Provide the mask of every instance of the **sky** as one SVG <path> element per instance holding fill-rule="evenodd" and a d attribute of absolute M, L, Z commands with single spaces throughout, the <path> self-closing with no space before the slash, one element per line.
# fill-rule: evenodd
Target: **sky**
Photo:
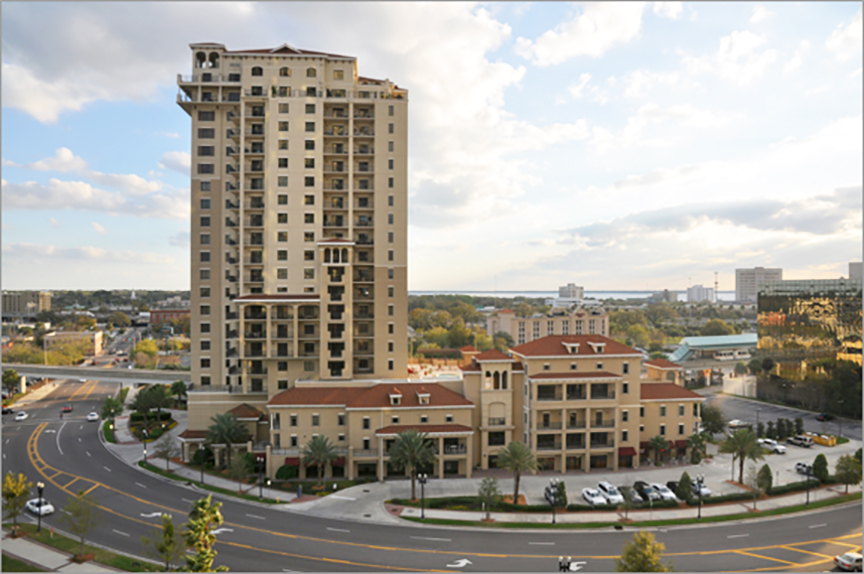
<path fill-rule="evenodd" d="M 189 220 L 190 117 L 176 104 L 177 74 L 191 74 L 190 42 L 220 42 L 230 50 L 291 45 L 304 49 L 356 56 L 362 76 L 390 79 L 409 91 L 408 290 L 551 290 L 571 282 L 591 290 L 681 289 L 699 284 L 733 290 L 735 268 L 782 267 L 786 279 L 842 277 L 862 255 L 862 8 L 858 2 L 611 2 L 404 3 L 2 2 L 2 283 L 4 289 L 190 289 Z"/>

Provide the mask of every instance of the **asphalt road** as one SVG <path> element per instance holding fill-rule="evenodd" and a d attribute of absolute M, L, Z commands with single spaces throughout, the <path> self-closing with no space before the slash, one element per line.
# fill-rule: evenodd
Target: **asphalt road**
<path fill-rule="evenodd" d="M 233 571 L 380 571 L 384 570 L 503 571 L 558 571 L 558 555 L 570 556 L 587 571 L 610 571 L 633 531 L 522 531 L 453 529 L 427 526 L 370 524 L 350 519 L 336 521 L 222 498 L 225 523 L 217 534 L 217 564 L 225 564 Z M 203 496 L 199 491 L 174 483 L 168 483 L 122 463 L 102 446 L 98 437 L 98 423 L 87 423 L 83 417 L 116 389 L 116 385 L 72 382 L 63 384 L 41 401 L 26 408 L 31 418 L 19 424 L 6 415 L 3 426 L 3 469 L 26 473 L 31 480 L 46 482 L 45 496 L 59 508 L 64 506 L 68 496 L 80 490 L 89 491 L 103 510 L 101 525 L 87 539 L 138 556 L 145 554 L 139 537 L 153 534 L 161 512 L 171 513 L 177 524 L 182 524 L 193 501 Z M 663 529 L 654 532 L 679 571 L 829 570 L 832 556 L 861 546 L 861 505 L 754 522 Z M 60 511 L 42 520 L 63 530 Z M 59 406 L 73 403 L 74 412 L 59 420 Z"/>
<path fill-rule="evenodd" d="M 797 417 L 802 417 L 806 431 L 821 433 L 839 434 L 842 429 L 842 435 L 849 439 L 862 440 L 862 424 L 860 420 L 856 421 L 844 418 L 828 422 L 821 422 L 816 420 L 816 414 L 808 411 L 750 400 L 727 395 L 716 395 L 712 394 L 707 396 L 706 404 L 711 404 L 720 407 L 728 420 L 737 419 L 756 424 L 757 420 L 757 409 L 759 409 L 758 420 L 764 423 L 782 418 L 793 420 Z"/>

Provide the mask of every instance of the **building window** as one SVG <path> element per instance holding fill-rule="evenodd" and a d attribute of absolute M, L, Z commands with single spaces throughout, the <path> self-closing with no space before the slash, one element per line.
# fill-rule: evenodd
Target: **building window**
<path fill-rule="evenodd" d="M 394 168 L 394 160 L 392 159 L 388 159 L 388 168 L 389 170 L 393 170 Z"/>
<path fill-rule="evenodd" d="M 394 114 L 395 110 L 393 105 L 389 105 L 388 108 L 388 115 L 390 116 L 394 116 Z"/>
<path fill-rule="evenodd" d="M 312 122 L 305 122 L 305 131 L 308 133 L 315 132 L 315 123 L 314 121 Z"/>
<path fill-rule="evenodd" d="M 215 146 L 198 146 L 198 156 L 215 156 Z"/>
<path fill-rule="evenodd" d="M 308 213 L 304 214 L 304 223 L 307 224 L 314 224 L 314 213 Z"/>
<path fill-rule="evenodd" d="M 389 298 L 393 298 L 394 296 L 394 287 L 390 286 L 388 288 L 388 296 Z"/>
<path fill-rule="evenodd" d="M 645 429 L 644 425 L 640 425 L 640 433 L 644 433 Z"/>
<path fill-rule="evenodd" d="M 679 417 L 683 417 L 685 414 L 685 406 L 682 404 L 678 406 L 678 415 Z"/>
<path fill-rule="evenodd" d="M 665 436 L 666 434 L 666 428 L 665 424 L 661 424 L 660 427 L 660 433 L 659 431 L 660 436 Z"/>
<path fill-rule="evenodd" d="M 279 141 L 278 139 L 278 149 L 281 150 L 288 150 L 289 148 L 289 140 L 280 139 Z"/>
<path fill-rule="evenodd" d="M 210 306 L 208 305 L 201 305 L 200 308 L 200 314 L 203 315 L 209 315 L 210 313 Z"/>
<path fill-rule="evenodd" d="M 684 435 L 684 429 L 685 425 L 683 423 L 679 423 L 678 426 L 678 435 Z"/>
<path fill-rule="evenodd" d="M 318 413 L 312 415 L 312 426 L 315 427 L 320 426 L 320 417 Z"/>
<path fill-rule="evenodd" d="M 629 374 L 629 364 L 625 362 L 622 366 L 622 373 L 625 374 Z"/>
<path fill-rule="evenodd" d="M 603 363 L 598 362 L 596 366 L 596 367 L 598 370 L 602 370 L 603 368 Z"/>
<path fill-rule="evenodd" d="M 338 69 L 333 71 L 333 79 L 336 80 L 343 80 L 344 78 L 344 70 Z"/>
<path fill-rule="evenodd" d="M 210 243 L 210 234 L 200 234 L 200 244 L 203 245 L 209 245 Z"/>
<path fill-rule="evenodd" d="M 394 251 L 392 250 L 388 250 L 388 261 L 394 261 Z"/>
<path fill-rule="evenodd" d="M 304 361 L 304 371 L 307 372 L 314 372 L 315 370 L 315 361 Z"/>
<path fill-rule="evenodd" d="M 388 305 L 388 315 L 390 316 L 394 316 L 394 305 Z"/>
<path fill-rule="evenodd" d="M 395 367 L 395 364 L 393 360 L 389 358 L 388 363 L 388 369 L 389 371 L 393 371 Z"/>
<path fill-rule="evenodd" d="M 215 128 L 198 128 L 198 139 L 213 139 L 215 136 Z"/>
<path fill-rule="evenodd" d="M 288 387 L 288 380 L 278 380 L 277 383 L 277 388 L 280 390 L 286 390 Z"/>
<path fill-rule="evenodd" d="M 315 179 L 314 176 L 306 176 L 304 179 L 305 186 L 308 187 L 314 187 L 315 183 Z"/>
<path fill-rule="evenodd" d="M 316 68 L 310 67 L 311 68 L 307 68 L 306 75 L 306 77 L 310 78 L 314 78 L 317 77 L 317 72 Z"/>
<path fill-rule="evenodd" d="M 277 271 L 277 279 L 282 280 L 287 280 L 288 278 L 288 269 L 286 268 L 278 268 Z"/>
<path fill-rule="evenodd" d="M 286 250 L 278 250 L 277 253 L 277 260 L 282 261 L 287 261 L 288 257 L 288 251 Z"/>
<path fill-rule="evenodd" d="M 280 132 L 284 132 L 289 131 L 289 122 L 287 121 L 279 121 L 278 124 L 278 129 Z"/>
<path fill-rule="evenodd" d="M 202 358 L 200 361 L 201 368 L 209 368 L 210 366 L 210 359 L 208 358 Z"/>
<path fill-rule="evenodd" d="M 287 205 L 288 203 L 288 195 L 286 194 L 281 194 L 277 196 L 277 201 L 278 205 Z"/>
<path fill-rule="evenodd" d="M 208 340 L 202 340 L 200 344 L 200 350 L 202 351 L 206 351 L 210 350 L 210 341 Z"/>
<path fill-rule="evenodd" d="M 640 407 L 640 417 L 643 417 L 643 419 L 645 415 L 645 411 L 644 407 Z"/>
<path fill-rule="evenodd" d="M 661 405 L 660 408 L 660 415 L 661 417 L 665 417 L 666 415 L 666 407 L 665 405 Z"/>
<path fill-rule="evenodd" d="M 305 150 L 310 151 L 315 150 L 315 140 L 305 140 Z"/>
<path fill-rule="evenodd" d="M 209 298 L 210 296 L 210 287 L 201 287 L 200 290 L 200 297 L 205 298 Z"/>
<path fill-rule="evenodd" d="M 314 232 L 304 232 L 304 241 L 307 242 L 314 242 Z"/>
<path fill-rule="evenodd" d="M 261 67 L 257 66 L 251 69 L 251 75 L 254 76 L 261 76 L 263 75 L 263 71 Z"/>
<path fill-rule="evenodd" d="M 314 251 L 310 250 L 306 250 L 305 252 L 304 250 L 304 260 L 307 261 L 314 261 L 315 257 L 314 256 Z"/>
<path fill-rule="evenodd" d="M 282 67 L 281 69 L 280 67 L 279 75 L 282 77 L 289 77 L 291 76 L 291 72 L 290 68 L 286 67 Z"/>
<path fill-rule="evenodd" d="M 699 407 L 698 403 L 694 403 L 692 406 L 692 414 L 694 417 L 698 417 L 699 415 Z"/>
<path fill-rule="evenodd" d="M 453 416 L 452 414 L 448 414 L 446 415 L 445 416 L 445 422 L 448 423 L 453 423 Z"/>
<path fill-rule="evenodd" d="M 388 126 L 388 133 L 393 134 L 394 132 L 395 124 L 391 123 L 389 123 Z"/>
<path fill-rule="evenodd" d="M 200 191 L 205 192 L 210 192 L 211 190 L 211 182 L 207 181 L 204 181 L 200 182 Z"/>
<path fill-rule="evenodd" d="M 197 169 L 197 174 L 214 174 L 214 164 L 198 164 Z"/>
<path fill-rule="evenodd" d="M 488 432 L 488 446 L 501 446 L 505 445 L 506 441 L 505 437 L 506 433 L 502 431 L 498 431 L 494 432 Z"/>
<path fill-rule="evenodd" d="M 394 279 L 394 269 L 390 268 L 388 268 L 388 279 Z"/>
<path fill-rule="evenodd" d="M 389 323 L 388 326 L 388 334 L 394 334 L 394 325 L 393 323 Z"/>
<path fill-rule="evenodd" d="M 388 206 L 394 206 L 394 195 L 388 195 Z"/>
<path fill-rule="evenodd" d="M 309 169 L 313 169 L 315 166 L 315 159 L 313 158 L 305 158 L 304 162 L 305 168 Z"/>
<path fill-rule="evenodd" d="M 394 214 L 390 213 L 388 215 L 388 224 L 393 224 L 394 222 Z"/>
<path fill-rule="evenodd" d="M 362 428 L 367 430 L 371 428 L 371 424 L 370 419 L 369 417 L 363 417 Z"/>
<path fill-rule="evenodd" d="M 200 326 L 200 332 L 203 333 L 210 333 L 210 323 L 201 323 Z"/>
<path fill-rule="evenodd" d="M 291 435 L 290 440 L 290 447 L 295 448 L 298 446 L 298 440 L 297 435 Z"/>
<path fill-rule="evenodd" d="M 628 431 L 623 429 L 621 437 L 622 442 L 627 442 L 628 440 Z"/>
<path fill-rule="evenodd" d="M 215 111 L 198 111 L 198 121 L 215 121 Z"/>
<path fill-rule="evenodd" d="M 200 253 L 200 261 L 203 262 L 210 262 L 210 252 L 208 251 L 203 251 L 201 252 Z"/>
<path fill-rule="evenodd" d="M 304 205 L 314 205 L 314 195 L 305 195 L 304 198 Z"/>
<path fill-rule="evenodd" d="M 629 412 L 625 410 L 623 411 L 622 412 L 622 422 L 628 422 L 629 418 Z"/>
<path fill-rule="evenodd" d="M 396 425 L 400 424 L 399 423 L 399 416 L 391 416 L 391 424 Z"/>
<path fill-rule="evenodd" d="M 572 371 L 576 371 L 577 369 L 577 364 L 575 363 L 571 363 L 570 366 L 570 370 Z"/>
<path fill-rule="evenodd" d="M 290 416 L 290 420 L 289 422 L 291 427 L 297 427 L 298 425 L 298 415 L 296 414 L 291 414 Z"/>
<path fill-rule="evenodd" d="M 423 424 L 428 423 L 428 416 L 426 415 L 421 415 L 420 418 L 420 423 Z"/>
<path fill-rule="evenodd" d="M 388 352 L 392 353 L 393 351 L 394 353 L 394 343 L 391 341 L 389 341 L 388 344 Z"/>
<path fill-rule="evenodd" d="M 622 394 L 629 394 L 629 383 L 627 382 L 622 382 Z"/>
<path fill-rule="evenodd" d="M 277 241 L 280 242 L 287 242 L 288 240 L 288 236 L 287 232 L 282 231 L 278 231 L 280 232 L 277 232 Z"/>
<path fill-rule="evenodd" d="M 346 422 L 345 415 L 344 413 L 341 413 L 337 414 L 337 425 L 340 426 L 345 426 Z"/>
<path fill-rule="evenodd" d="M 549 363 L 545 363 L 542 368 L 543 368 L 544 371 L 549 371 L 551 370 L 551 366 Z"/>
<path fill-rule="evenodd" d="M 280 103 L 278 106 L 278 112 L 281 113 L 289 113 L 289 104 L 287 103 Z"/>
<path fill-rule="evenodd" d="M 307 103 L 305 106 L 305 112 L 308 114 L 314 114 L 316 111 L 316 105 L 313 103 Z"/>
<path fill-rule="evenodd" d="M 278 168 L 288 168 L 288 158 L 283 157 L 279 157 L 281 158 L 278 158 Z"/>
<path fill-rule="evenodd" d="M 394 178 L 392 177 L 388 177 L 388 186 L 389 188 L 393 188 L 394 186 Z"/>
<path fill-rule="evenodd" d="M 278 213 L 277 216 L 277 223 L 280 224 L 287 224 L 288 222 L 288 214 L 286 213 Z"/>
<path fill-rule="evenodd" d="M 304 268 L 304 279 L 309 280 L 314 279 L 314 268 Z"/>

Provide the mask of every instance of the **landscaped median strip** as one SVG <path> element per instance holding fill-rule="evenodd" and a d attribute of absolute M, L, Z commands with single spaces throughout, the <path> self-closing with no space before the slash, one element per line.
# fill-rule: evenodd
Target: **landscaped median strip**
<path fill-rule="evenodd" d="M 862 499 L 862 493 L 854 493 L 847 495 L 841 495 L 834 498 L 812 502 L 810 505 L 803 504 L 751 513 L 752 512 L 715 516 L 706 516 L 701 519 L 691 518 L 656 520 L 624 523 L 618 522 L 559 523 L 555 524 L 531 522 L 494 522 L 488 523 L 481 521 L 427 518 L 425 520 L 415 517 L 402 516 L 403 519 L 419 523 L 439 525 L 464 526 L 474 526 L 486 528 L 516 528 L 539 529 L 549 528 L 558 529 L 593 529 L 615 527 L 639 528 L 643 527 L 666 526 L 708 523 L 714 523 L 758 518 L 788 514 L 841 504 Z"/>
<path fill-rule="evenodd" d="M 84 554 L 94 554 L 93 562 L 120 570 L 134 572 L 158 572 L 163 570 L 156 564 L 86 544 L 84 545 Z M 80 549 L 80 542 L 67 537 L 56 532 L 52 533 L 49 528 L 43 527 L 41 532 L 36 532 L 37 526 L 32 524 L 19 524 L 19 528 L 26 532 L 27 538 L 71 555 L 75 555 Z M 2 527 L 11 530 L 11 523 L 4 523 Z"/>
<path fill-rule="evenodd" d="M 252 501 L 270 504 L 278 504 L 281 502 L 268 498 L 259 498 L 255 496 L 241 493 L 203 483 L 163 470 L 149 463 L 143 461 L 139 461 L 138 466 L 152 472 L 169 479 L 195 485 L 209 491 Z"/>

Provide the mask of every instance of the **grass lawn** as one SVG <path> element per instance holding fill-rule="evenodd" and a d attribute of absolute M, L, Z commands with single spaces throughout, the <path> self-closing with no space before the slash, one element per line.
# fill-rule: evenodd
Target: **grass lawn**
<path fill-rule="evenodd" d="M 95 554 L 92 561 L 125 571 L 140 572 L 158 572 L 162 570 L 158 565 L 137 559 L 85 544 L 83 552 Z M 21 528 L 27 535 L 31 539 L 65 552 L 76 555 L 81 547 L 79 542 L 56 533 L 51 536 L 49 528 L 43 527 L 42 532 L 36 533 L 37 526 L 32 524 L 20 524 Z M 3 571 L 7 571 L 4 556 Z M 7 528 L 11 528 L 11 524 L 3 524 Z"/>
<path fill-rule="evenodd" d="M 276 500 L 266 498 L 260 499 L 256 496 L 240 493 L 234 490 L 230 490 L 210 485 L 205 483 L 203 484 L 198 481 L 189 479 L 175 474 L 171 472 L 167 472 L 163 469 L 140 460 L 137 465 L 147 470 L 173 480 L 192 483 L 206 490 L 236 497 L 252 501 L 263 502 L 269 504 L 277 504 Z"/>
<path fill-rule="evenodd" d="M 681 525 L 703 523 L 715 523 L 788 514 L 813 509 L 831 506 L 861 499 L 862 493 L 838 496 L 834 498 L 812 502 L 809 506 L 804 504 L 752 513 L 743 513 L 727 515 L 704 517 L 700 520 L 696 518 L 660 520 L 634 522 L 626 524 L 627 529 L 643 527 Z M 461 526 L 475 526 L 491 528 L 572 529 L 587 529 L 608 528 L 616 526 L 621 526 L 621 522 L 560 523 L 554 525 L 550 523 L 498 522 L 489 523 L 478 521 L 427 518 L 425 521 L 415 517 L 403 517 L 403 519 L 414 522 L 440 525 Z"/>
<path fill-rule="evenodd" d="M 45 571 L 30 565 L 30 564 L 3 554 L 2 557 L 2 571 L 5 572 L 46 572 Z"/>
<path fill-rule="evenodd" d="M 111 419 L 103 421 L 103 434 L 107 442 L 112 443 L 116 443 L 113 430 L 111 427 Z"/>

